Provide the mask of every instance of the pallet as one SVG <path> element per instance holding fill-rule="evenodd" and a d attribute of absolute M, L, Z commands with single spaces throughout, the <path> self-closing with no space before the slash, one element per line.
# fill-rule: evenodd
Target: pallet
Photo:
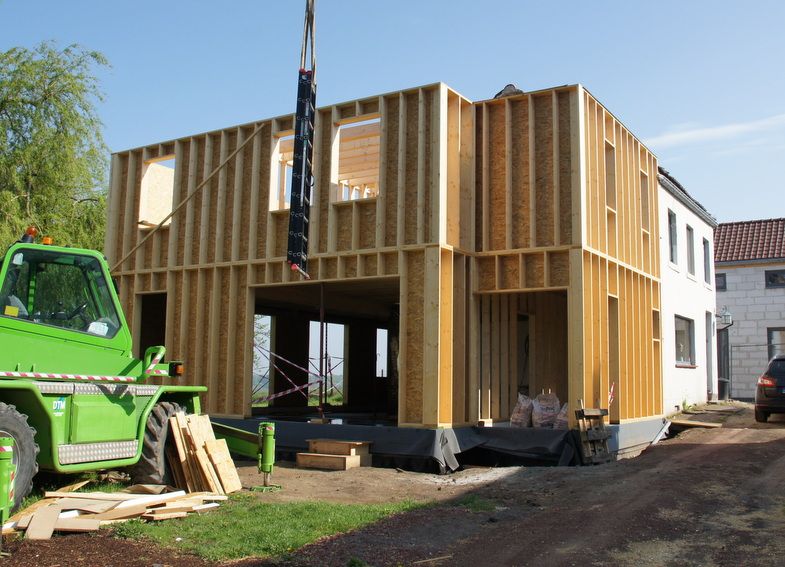
<path fill-rule="evenodd" d="M 611 436 L 611 432 L 605 428 L 604 417 L 608 415 L 608 409 L 603 409 L 583 408 L 575 411 L 579 429 L 581 441 L 581 456 L 583 464 L 600 464 L 610 462 L 614 458 L 608 447 L 608 440 Z"/>

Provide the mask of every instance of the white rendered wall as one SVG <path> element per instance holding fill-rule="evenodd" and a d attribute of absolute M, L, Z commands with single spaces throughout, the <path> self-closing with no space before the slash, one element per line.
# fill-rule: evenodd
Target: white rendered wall
<path fill-rule="evenodd" d="M 663 393 L 664 414 L 670 414 L 685 403 L 690 404 L 705 402 L 708 398 L 709 378 L 711 379 L 711 398 L 717 398 L 717 372 L 713 243 L 713 228 L 659 185 L 659 207 L 661 267 L 661 294 Z M 690 367 L 676 363 L 675 315 L 693 320 L 695 365 Z M 676 213 L 677 235 L 677 263 L 670 262 L 668 209 Z M 688 224 L 694 229 L 695 276 L 688 273 L 687 264 L 687 233 L 686 228 Z M 705 283 L 703 241 L 705 237 L 709 242 L 709 283 Z M 707 358 L 706 337 L 706 312 L 711 313 L 711 351 Z"/>
<path fill-rule="evenodd" d="M 785 269 L 785 262 L 776 264 L 756 264 L 744 266 L 715 266 L 716 273 L 726 273 L 726 291 L 717 291 L 717 309 L 719 313 L 726 305 L 733 317 L 734 323 L 729 329 L 731 377 L 731 389 L 730 396 L 737 399 L 754 398 L 757 379 L 764 372 L 768 359 L 767 338 L 767 328 L 785 327 L 785 288 L 765 288 L 765 270 Z"/>

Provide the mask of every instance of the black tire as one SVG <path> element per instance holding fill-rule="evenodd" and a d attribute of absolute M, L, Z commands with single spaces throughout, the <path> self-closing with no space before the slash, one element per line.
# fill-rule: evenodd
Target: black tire
<path fill-rule="evenodd" d="M 756 422 L 763 423 L 767 422 L 769 415 L 768 413 L 763 411 L 756 408 L 755 411 L 755 418 Z"/>
<path fill-rule="evenodd" d="M 12 405 L 0 402 L 0 437 L 12 437 L 14 441 L 13 461 L 16 466 L 16 472 L 14 482 L 14 501 L 12 510 L 18 509 L 24 498 L 31 492 L 33 478 L 38 472 L 37 456 L 39 452 L 39 447 L 35 441 L 36 430 L 28 424 L 27 415 L 21 413 Z"/>
<path fill-rule="evenodd" d="M 169 418 L 182 409 L 178 404 L 171 402 L 159 402 L 153 408 L 148 418 L 145 430 L 142 452 L 138 462 L 131 471 L 131 477 L 135 483 L 146 484 L 172 484 L 172 479 L 166 461 L 165 448 L 169 430 Z"/>

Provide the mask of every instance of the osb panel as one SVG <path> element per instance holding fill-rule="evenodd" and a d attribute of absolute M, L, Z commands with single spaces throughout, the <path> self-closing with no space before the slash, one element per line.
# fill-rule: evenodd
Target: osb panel
<path fill-rule="evenodd" d="M 273 252 L 273 257 L 285 257 L 287 252 L 288 240 L 288 229 L 289 215 L 288 211 L 274 212 L 270 215 L 272 223 L 274 243 Z"/>
<path fill-rule="evenodd" d="M 424 125 L 424 138 L 422 142 L 425 146 L 420 151 L 424 158 L 420 164 L 425 174 L 424 184 L 423 221 L 422 233 L 425 241 L 433 242 L 438 240 L 438 223 L 436 234 L 432 234 L 433 216 L 432 204 L 434 192 L 439 191 L 438 178 L 438 172 L 433 170 L 434 162 L 434 154 L 438 157 L 439 147 L 437 143 L 433 143 L 434 127 L 438 127 L 438 114 L 434 115 L 435 104 L 434 100 L 439 94 L 438 90 L 424 91 Z M 418 238 L 418 243 L 424 240 Z"/>
<path fill-rule="evenodd" d="M 535 201 L 537 205 L 535 209 L 536 227 L 536 246 L 542 246 L 554 245 L 554 211 L 553 148 L 553 117 L 552 98 L 549 92 L 546 96 L 534 96 L 535 152 Z"/>
<path fill-rule="evenodd" d="M 382 174 L 385 180 L 384 189 L 386 196 L 384 246 L 395 246 L 397 242 L 397 229 L 398 191 L 399 179 L 398 172 L 399 164 L 400 108 L 400 99 L 398 95 L 385 97 L 386 111 L 382 117 L 383 125 L 383 132 L 386 131 L 386 140 L 382 141 L 385 145 L 385 154 L 381 157 L 386 165 Z"/>
<path fill-rule="evenodd" d="M 406 252 L 405 258 L 406 264 L 406 280 L 401 282 L 402 287 L 401 293 L 406 294 L 405 325 L 406 356 L 405 365 L 405 413 L 404 418 L 406 423 L 421 423 L 423 415 L 422 400 L 423 373 L 424 309 L 425 305 L 424 290 L 425 277 L 424 270 L 425 253 L 421 251 Z"/>
<path fill-rule="evenodd" d="M 499 284 L 499 289 L 518 289 L 520 286 L 520 255 L 512 255 L 510 256 L 501 256 L 499 259 L 500 263 Z"/>
<path fill-rule="evenodd" d="M 573 165 L 572 158 L 571 138 L 572 126 L 570 116 L 571 111 L 570 92 L 558 92 L 558 117 L 559 129 L 558 150 L 559 160 L 558 164 L 559 170 L 559 214 L 560 244 L 566 244 L 572 243 L 572 170 Z"/>
<path fill-rule="evenodd" d="M 232 223 L 234 208 L 234 195 L 235 189 L 234 185 L 235 181 L 237 162 L 236 157 L 226 165 L 223 170 L 225 173 L 225 183 L 222 198 L 224 202 L 224 213 L 222 226 L 217 227 L 221 232 L 219 237 L 221 249 L 220 258 L 225 261 L 231 259 L 232 238 L 233 236 Z M 236 131 L 230 131 L 226 137 L 226 146 L 223 150 L 223 155 L 227 156 L 233 152 L 237 146 L 237 135 Z"/>
<path fill-rule="evenodd" d="M 207 240 L 206 244 L 207 252 L 206 262 L 210 263 L 214 262 L 216 257 L 216 247 L 217 221 L 219 197 L 219 181 L 218 176 L 214 176 L 209 182 L 205 188 L 206 193 L 209 197 L 209 210 Z M 214 167 L 220 163 L 222 150 L 221 151 L 222 136 L 218 135 L 210 136 L 213 140 L 213 149 L 211 161 Z"/>
<path fill-rule="evenodd" d="M 405 132 L 405 162 L 404 201 L 406 208 L 404 216 L 404 244 L 412 244 L 417 243 L 417 232 L 418 174 L 418 168 L 419 164 L 418 157 L 419 98 L 417 93 L 406 95 L 406 106 L 407 110 Z"/>
<path fill-rule="evenodd" d="M 203 220 L 203 202 L 205 198 L 205 189 L 201 188 L 189 202 L 187 206 L 190 211 L 193 224 L 193 237 L 190 242 L 191 252 L 191 257 L 183 259 L 185 264 L 198 264 L 201 249 L 204 244 L 199 235 Z M 194 175 L 194 187 L 198 186 L 204 179 L 204 172 L 203 165 L 205 158 L 205 136 L 193 139 L 191 151 L 196 151 L 196 159 L 195 170 L 188 175 Z"/>
<path fill-rule="evenodd" d="M 270 191 L 271 161 L 272 157 L 271 124 L 266 122 L 257 135 L 258 139 L 258 148 L 259 174 L 258 197 L 256 217 L 257 227 L 255 249 L 255 258 L 263 258 L 266 252 L 267 228 Z"/>
<path fill-rule="evenodd" d="M 259 194 L 259 187 L 253 187 L 252 181 L 253 175 L 253 155 L 254 141 L 250 141 L 241 152 L 243 164 L 240 204 L 241 202 L 240 221 L 240 227 L 232 227 L 239 239 L 239 259 L 247 259 L 250 257 L 249 246 L 248 228 L 250 224 L 251 213 L 250 204 L 252 201 L 252 194 L 255 190 Z M 253 129 L 243 129 L 244 139 L 246 139 L 252 134 Z"/>
<path fill-rule="evenodd" d="M 507 248 L 506 241 L 506 209 L 508 205 L 506 197 L 506 171 L 507 167 L 505 133 L 505 104 L 487 104 L 490 138 L 487 142 L 488 148 L 488 171 L 489 175 L 488 184 L 488 228 L 489 250 L 501 250 Z"/>
<path fill-rule="evenodd" d="M 511 168 L 512 212 L 512 224 L 511 228 L 513 248 L 524 248 L 532 246 L 530 235 L 530 218 L 531 212 L 530 195 L 529 130 L 528 97 L 511 101 L 511 124 L 513 143 L 510 149 Z"/>
<path fill-rule="evenodd" d="M 338 276 L 338 263 L 337 258 L 333 257 L 331 258 L 325 258 L 321 259 L 320 266 L 320 272 L 323 270 L 323 275 L 320 273 L 320 279 L 336 279 Z"/>
<path fill-rule="evenodd" d="M 235 378 L 227 375 L 226 371 L 229 341 L 233 341 L 236 339 L 230 336 L 229 331 L 229 316 L 226 309 L 218 309 L 218 319 L 212 326 L 213 332 L 217 331 L 219 339 L 219 347 L 218 352 L 213 354 L 218 356 L 217 404 L 216 409 L 222 413 L 226 413 L 227 406 L 229 401 L 227 398 L 227 380 Z M 213 302 L 222 301 L 223 291 L 231 291 L 230 284 L 230 276 L 229 269 L 225 269 L 218 270 L 219 278 L 219 289 L 213 291 L 220 296 L 211 298 Z"/>
<path fill-rule="evenodd" d="M 129 154 L 122 154 L 118 156 L 119 172 L 112 170 L 112 176 L 119 176 L 117 184 L 117 193 L 110 194 L 110 199 L 117 202 L 116 207 L 117 214 L 115 224 L 111 226 L 116 236 L 113 241 L 107 243 L 107 255 L 114 264 L 122 258 L 123 232 L 127 216 L 132 215 L 132 211 L 129 211 L 125 205 L 127 196 L 127 185 L 129 161 Z"/>
<path fill-rule="evenodd" d="M 183 271 L 175 271 L 173 274 L 174 285 L 173 289 L 167 289 L 167 309 L 172 309 L 173 313 L 171 333 L 171 344 L 166 346 L 168 346 L 167 359 L 181 359 L 183 351 L 182 339 L 183 331 L 180 325 L 182 314 L 184 300 L 183 285 Z M 169 320 L 166 325 L 170 325 Z"/>
<path fill-rule="evenodd" d="M 386 253 L 382 254 L 384 269 L 384 275 L 396 275 L 399 273 L 398 258 L 398 253 L 393 252 L 391 253 Z"/>
<path fill-rule="evenodd" d="M 376 233 L 376 217 L 377 199 L 357 201 L 355 205 L 358 209 L 359 229 L 359 249 L 366 249 L 375 247 Z"/>
<path fill-rule="evenodd" d="M 484 257 L 478 257 L 476 263 L 479 282 L 479 290 L 484 291 L 496 289 L 496 258 L 492 256 L 486 256 Z"/>
<path fill-rule="evenodd" d="M 552 286 L 569 286 L 569 252 L 559 252 L 557 253 L 549 253 L 549 267 L 550 271 L 549 278 L 549 284 Z"/>
<path fill-rule="evenodd" d="M 319 208 L 318 241 L 318 251 L 322 253 L 328 250 L 328 215 L 331 184 L 332 132 L 332 121 L 330 108 L 317 113 L 316 126 L 321 131 L 319 147 L 315 149 L 315 157 L 318 161 L 318 176 L 315 180 L 314 192 L 317 200 L 315 206 Z"/>
<path fill-rule="evenodd" d="M 348 256 L 342 257 L 339 261 L 343 261 L 343 277 L 348 278 L 353 278 L 357 276 L 357 256 Z"/>
<path fill-rule="evenodd" d="M 174 189 L 172 206 L 175 207 L 188 195 L 188 185 L 191 144 L 189 140 L 180 144 L 181 150 L 181 156 L 178 158 L 180 171 L 179 182 Z M 184 260 L 185 238 L 178 238 L 175 243 L 176 251 L 175 257 L 171 259 L 172 263 L 177 266 L 183 266 Z M 185 228 L 187 205 L 180 210 L 183 212 L 173 217 L 172 222 L 177 228 L 177 232 L 185 234 Z M 177 184 L 178 179 L 175 175 L 175 181 Z"/>
<path fill-rule="evenodd" d="M 352 232 L 353 228 L 352 217 L 352 202 L 333 205 L 335 213 L 335 218 L 337 225 L 337 236 L 336 247 L 338 251 L 347 251 L 352 249 Z M 284 247 L 284 255 L 286 253 Z"/>
<path fill-rule="evenodd" d="M 370 254 L 362 256 L 363 262 L 363 273 L 360 275 L 367 276 L 378 276 L 378 258 L 376 254 Z"/>
<path fill-rule="evenodd" d="M 483 159 L 485 159 L 485 154 L 483 142 L 483 117 L 482 106 L 475 106 L 475 157 L 474 161 L 475 183 L 474 191 L 475 199 L 474 207 L 475 205 L 474 225 L 475 239 L 474 246 L 476 251 L 483 251 L 483 216 L 485 213 L 483 199 Z"/>
<path fill-rule="evenodd" d="M 529 254 L 524 256 L 525 274 L 525 283 L 527 288 L 534 288 L 545 287 L 545 273 L 544 258 L 542 254 Z"/>

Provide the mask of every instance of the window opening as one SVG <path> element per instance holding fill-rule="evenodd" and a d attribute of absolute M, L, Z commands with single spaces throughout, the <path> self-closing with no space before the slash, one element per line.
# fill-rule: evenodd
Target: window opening
<path fill-rule="evenodd" d="M 137 342 L 137 354 L 138 358 L 142 358 L 147 349 L 152 346 L 165 345 L 166 327 L 167 293 L 154 293 L 152 294 L 142 294 L 138 296 L 140 300 L 140 314 L 139 339 Z"/>
<path fill-rule="evenodd" d="M 606 206 L 616 210 L 616 192 L 615 147 L 606 141 L 605 144 L 605 170 L 606 192 Z"/>
<path fill-rule="evenodd" d="M 339 125 L 336 138 L 337 146 L 336 150 L 338 159 L 337 192 L 334 201 L 347 201 L 378 197 L 379 186 L 380 146 L 381 125 L 379 117 L 373 117 L 362 121 Z"/>
<path fill-rule="evenodd" d="M 780 288 L 785 287 L 785 270 L 765 270 L 765 288 Z"/>
<path fill-rule="evenodd" d="M 376 336 L 376 377 L 383 378 L 388 376 L 387 370 L 388 350 L 388 333 L 387 329 L 378 328 Z"/>
<path fill-rule="evenodd" d="M 168 155 L 160 158 L 145 161 L 143 167 L 138 222 L 141 228 L 151 228 L 156 226 L 173 211 L 173 204 L 175 169 L 175 155 Z M 165 226 L 170 223 L 172 219 L 166 219 Z"/>
<path fill-rule="evenodd" d="M 641 209 L 642 229 L 648 231 L 649 231 L 649 219 L 650 215 L 649 204 L 649 184 L 648 175 L 644 172 L 640 172 L 641 190 Z"/>
<path fill-rule="evenodd" d="M 270 369 L 271 332 L 273 320 L 272 316 L 257 313 L 254 317 L 253 338 L 253 359 L 252 382 L 252 407 L 269 407 L 267 397 L 271 394 L 270 379 L 271 374 Z"/>
<path fill-rule="evenodd" d="M 293 165 L 294 133 L 288 133 L 277 138 L 272 154 L 270 199 L 269 210 L 272 211 L 288 209 L 290 206 L 291 184 Z"/>
<path fill-rule="evenodd" d="M 724 273 L 715 273 L 715 287 L 716 291 L 726 291 L 727 287 L 726 274 Z"/>
<path fill-rule="evenodd" d="M 674 212 L 668 209 L 668 222 L 669 236 L 670 258 L 670 262 L 677 264 L 677 235 L 676 216 Z"/>
<path fill-rule="evenodd" d="M 339 406 L 344 404 L 345 395 L 344 384 L 345 366 L 344 362 L 345 354 L 345 324 L 326 323 L 324 334 L 326 346 L 324 350 L 324 386 L 327 403 L 333 406 Z M 309 381 L 316 381 L 319 373 L 320 350 L 319 346 L 320 336 L 320 322 L 311 320 L 310 324 L 309 351 L 309 370 L 313 375 L 309 377 Z M 309 388 L 309 406 L 315 406 L 319 405 L 319 387 L 317 383 Z"/>
<path fill-rule="evenodd" d="M 675 318 L 675 336 L 676 358 L 677 364 L 688 365 L 695 365 L 694 332 L 694 321 L 677 315 Z"/>
<path fill-rule="evenodd" d="M 694 238 L 694 231 L 691 226 L 687 225 L 686 227 L 687 261 L 687 265 L 688 273 L 695 276 L 695 261 Z"/>

